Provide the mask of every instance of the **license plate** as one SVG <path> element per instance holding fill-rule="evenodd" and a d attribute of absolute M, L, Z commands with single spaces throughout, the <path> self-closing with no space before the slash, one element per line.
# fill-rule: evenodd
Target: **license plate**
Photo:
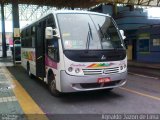
<path fill-rule="evenodd" d="M 109 78 L 98 78 L 98 83 L 106 83 L 111 81 L 112 80 L 108 77 Z"/>

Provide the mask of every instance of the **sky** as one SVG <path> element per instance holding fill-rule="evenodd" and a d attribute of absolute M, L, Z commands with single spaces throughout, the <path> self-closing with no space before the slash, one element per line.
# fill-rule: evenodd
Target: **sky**
<path fill-rule="evenodd" d="M 13 27 L 12 29 L 13 26 L 12 21 L 5 21 L 5 31 L 8 32 L 13 32 Z M 31 23 L 31 21 L 20 21 L 20 28 L 24 27 L 26 25 Z M 1 21 L 0 22 L 0 32 L 2 32 Z"/>

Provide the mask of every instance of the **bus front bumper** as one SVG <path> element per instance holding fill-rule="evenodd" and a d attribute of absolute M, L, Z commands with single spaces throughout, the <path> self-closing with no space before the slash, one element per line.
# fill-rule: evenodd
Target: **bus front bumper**
<path fill-rule="evenodd" d="M 122 86 L 126 83 L 127 71 L 126 71 L 122 73 L 113 74 L 107 75 L 95 75 L 97 76 L 93 75 L 79 76 L 73 76 L 68 74 L 64 71 L 61 71 L 60 82 L 61 86 L 61 90 L 60 91 L 65 93 L 66 92 L 70 92 L 87 91 L 95 90 L 106 89 L 113 88 Z M 108 76 L 111 80 L 112 81 L 105 83 L 99 83 L 96 81 L 100 78 L 108 78 Z"/>

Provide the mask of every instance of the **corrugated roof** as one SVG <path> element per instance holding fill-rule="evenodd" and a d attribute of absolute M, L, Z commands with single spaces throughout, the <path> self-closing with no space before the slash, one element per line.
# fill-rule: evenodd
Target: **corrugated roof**
<path fill-rule="evenodd" d="M 52 6 L 61 8 L 63 7 L 67 7 L 84 8 L 88 8 L 96 5 L 102 3 L 119 3 L 124 4 L 135 5 L 152 6 L 158 6 L 159 8 L 160 4 L 160 0 L 18 0 L 18 3 L 21 4 L 28 4 L 39 5 Z M 0 0 L 0 2 L 9 3 L 10 3 L 15 0 Z"/>
<path fill-rule="evenodd" d="M 21 4 L 28 4 L 37 5 L 52 6 L 61 8 L 64 7 L 68 7 L 83 8 L 87 8 L 98 4 L 100 3 L 96 1 L 98 0 L 18 0 L 18 3 Z M 13 2 L 11 1 L 13 0 L 0 0 L 0 2 L 9 3 Z"/>

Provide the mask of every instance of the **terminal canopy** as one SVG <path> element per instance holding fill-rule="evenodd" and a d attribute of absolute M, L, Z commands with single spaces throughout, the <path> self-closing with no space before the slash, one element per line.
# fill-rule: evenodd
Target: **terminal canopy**
<path fill-rule="evenodd" d="M 134 5 L 151 6 L 160 6 L 160 0 L 17 0 L 20 5 L 21 4 L 27 4 L 36 5 L 51 6 L 61 8 L 67 7 L 76 8 L 87 8 L 97 5 L 101 3 L 106 3 L 106 4 L 110 3 L 113 4 L 117 3 L 124 4 Z M 10 3 L 16 1 L 16 0 L 0 0 L 0 3 Z"/>

